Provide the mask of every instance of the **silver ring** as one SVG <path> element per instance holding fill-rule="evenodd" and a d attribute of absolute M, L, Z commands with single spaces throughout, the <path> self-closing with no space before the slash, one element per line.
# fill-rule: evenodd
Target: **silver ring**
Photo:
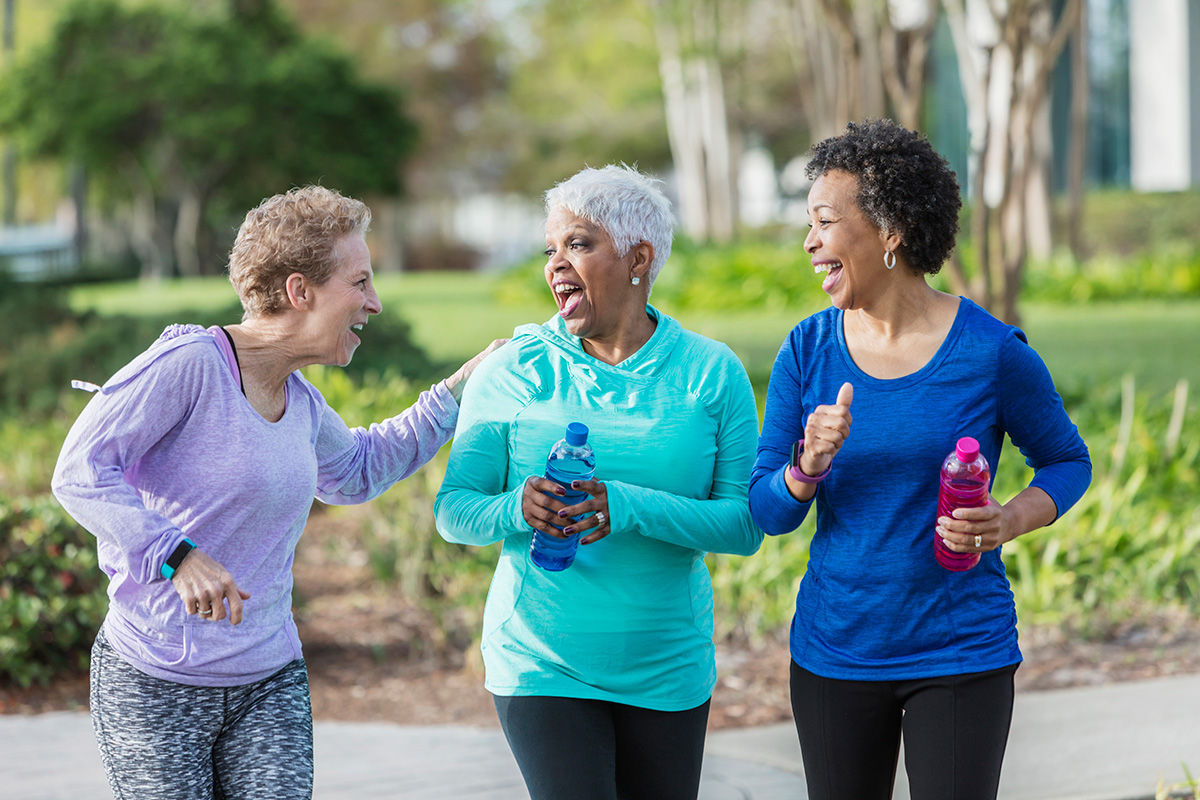
<path fill-rule="evenodd" d="M 977 549 L 981 548 L 982 543 L 982 539 L 981 535 L 975 535 L 975 546 Z"/>
<path fill-rule="evenodd" d="M 198 614 L 203 616 L 207 616 L 212 614 L 213 612 L 211 608 L 207 609 L 202 610 L 198 609 Z"/>
<path fill-rule="evenodd" d="M 603 511 L 597 511 L 595 515 L 598 521 L 597 527 L 604 526 L 607 522 L 607 518 Z"/>

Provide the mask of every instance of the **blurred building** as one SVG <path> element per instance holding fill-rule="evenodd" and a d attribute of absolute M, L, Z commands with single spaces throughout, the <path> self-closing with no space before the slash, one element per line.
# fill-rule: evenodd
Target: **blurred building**
<path fill-rule="evenodd" d="M 78 265 L 77 249 L 75 245 L 74 231 L 55 223 L 48 224 L 0 227 L 0 273 L 19 281 L 44 280 L 69 276 L 74 273 Z"/>
<path fill-rule="evenodd" d="M 1177 191 L 1200 185 L 1200 0 L 1131 0 L 1133 13 L 1129 14 L 1129 47 L 1131 186 L 1138 191 Z"/>

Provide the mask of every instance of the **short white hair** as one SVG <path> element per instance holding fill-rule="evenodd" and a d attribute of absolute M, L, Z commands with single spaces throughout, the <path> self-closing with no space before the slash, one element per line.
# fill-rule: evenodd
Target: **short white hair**
<path fill-rule="evenodd" d="M 662 190 L 663 182 L 624 164 L 614 164 L 599 168 L 586 168 L 545 192 L 545 208 L 547 215 L 560 207 L 604 229 L 612 239 L 619 257 L 624 257 L 630 249 L 643 241 L 649 242 L 655 250 L 647 279 L 649 289 L 671 254 L 674 229 L 674 219 L 669 201 Z"/>

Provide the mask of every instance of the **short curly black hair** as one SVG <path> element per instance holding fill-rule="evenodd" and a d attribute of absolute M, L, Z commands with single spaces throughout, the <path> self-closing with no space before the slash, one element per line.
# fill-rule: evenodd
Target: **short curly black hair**
<path fill-rule="evenodd" d="M 885 118 L 848 124 L 845 132 L 817 143 L 810 149 L 806 175 L 811 181 L 834 169 L 856 176 L 859 189 L 857 203 L 869 220 L 882 230 L 899 233 L 902 241 L 900 251 L 911 268 L 932 275 L 939 271 L 955 245 L 962 200 L 955 173 L 924 137 Z"/>

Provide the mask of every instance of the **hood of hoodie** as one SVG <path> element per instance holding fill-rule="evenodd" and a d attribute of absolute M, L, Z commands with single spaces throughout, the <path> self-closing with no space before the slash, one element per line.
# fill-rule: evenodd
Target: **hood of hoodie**
<path fill-rule="evenodd" d="M 73 386 L 88 391 L 98 391 L 105 394 L 118 390 L 164 355 L 183 345 L 199 342 L 214 343 L 213 333 L 202 326 L 193 324 L 173 324 L 166 327 L 157 340 L 148 348 L 119 370 L 101 387 L 82 381 L 73 381 Z"/>
<path fill-rule="evenodd" d="M 568 332 L 565 321 L 556 315 L 541 325 L 528 324 L 517 327 L 512 337 L 532 336 L 559 350 L 578 365 L 590 370 L 618 373 L 626 379 L 637 375 L 651 380 L 667 365 L 683 329 L 676 320 L 648 304 L 646 310 L 648 315 L 655 320 L 656 328 L 648 341 L 635 353 L 616 365 L 610 365 L 588 354 L 584 349 L 580 338 Z"/>

